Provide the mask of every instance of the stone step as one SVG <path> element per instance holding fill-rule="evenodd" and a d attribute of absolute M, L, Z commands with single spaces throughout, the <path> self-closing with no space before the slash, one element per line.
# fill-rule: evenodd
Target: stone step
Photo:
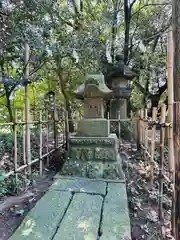
<path fill-rule="evenodd" d="M 112 180 L 101 180 L 71 177 L 59 178 L 61 177 L 55 179 L 55 181 L 48 191 L 28 214 L 20 226 L 9 240 L 131 240 L 131 234 L 129 216 L 127 201 L 126 187 L 125 183 L 119 182 L 112 182 Z"/>
<path fill-rule="evenodd" d="M 30 211 L 14 234 L 9 240 L 51 240 L 55 232 L 60 221 L 61 221 L 70 202 L 72 196 L 73 195 L 69 192 L 48 191 L 37 203 L 34 208 Z"/>
<path fill-rule="evenodd" d="M 91 180 L 86 178 L 82 180 L 83 179 L 78 178 L 70 179 L 66 178 L 68 179 L 59 179 L 55 180 L 55 181 L 50 188 L 50 190 L 62 191 L 79 192 L 84 192 L 94 194 L 105 195 L 106 193 L 106 182 L 98 181 L 91 181 Z"/>
<path fill-rule="evenodd" d="M 90 195 L 83 193 L 76 193 L 73 198 L 73 199 L 63 220 L 53 240 L 95 240 L 97 239 L 99 226 L 101 215 L 101 210 L 103 199 L 101 196 L 95 195 Z"/>

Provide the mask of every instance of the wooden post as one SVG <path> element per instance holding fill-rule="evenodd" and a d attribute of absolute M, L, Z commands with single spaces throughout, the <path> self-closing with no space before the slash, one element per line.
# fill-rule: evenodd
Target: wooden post
<path fill-rule="evenodd" d="M 31 173 L 31 152 L 30 135 L 30 123 L 29 125 L 30 119 L 30 94 L 29 85 L 26 85 L 25 90 L 25 112 L 26 130 L 26 159 L 28 166 L 28 175 L 32 174 Z M 29 47 L 27 43 L 25 43 L 25 51 L 24 55 L 25 69 L 25 78 L 28 79 L 29 77 Z"/>
<path fill-rule="evenodd" d="M 120 141 L 121 126 L 120 117 L 120 111 L 118 111 L 118 137 Z"/>
<path fill-rule="evenodd" d="M 57 121 L 56 114 L 56 107 L 54 103 L 53 117 L 53 121 L 54 135 L 54 147 L 56 150 L 58 146 L 57 139 L 57 127 L 56 124 L 57 126 L 57 122 L 56 119 Z"/>
<path fill-rule="evenodd" d="M 46 128 L 46 153 L 50 152 L 49 151 L 49 117 L 48 110 L 46 110 L 46 119 L 47 123 Z M 49 166 L 49 155 L 47 155 L 47 159 L 46 162 L 48 168 Z"/>
<path fill-rule="evenodd" d="M 168 156 L 169 164 L 170 178 L 172 182 L 172 196 L 172 221 L 171 219 L 172 225 L 172 231 L 174 237 L 175 235 L 175 188 L 174 190 L 175 184 L 175 169 L 174 150 L 173 131 L 173 121 L 174 123 L 173 117 L 174 119 L 173 112 L 174 95 L 173 78 L 173 63 L 174 53 L 173 34 L 171 28 L 169 32 L 168 33 L 167 48 L 168 64 L 167 62 L 168 78 L 168 121 L 170 124 L 170 126 L 168 128 Z"/>
<path fill-rule="evenodd" d="M 108 111 L 107 115 L 108 125 L 108 133 L 110 133 L 110 115 Z"/>
<path fill-rule="evenodd" d="M 22 126 L 23 138 L 22 149 L 23 147 L 23 162 L 25 166 L 27 162 L 26 161 L 26 131 L 24 123 Z M 25 122 L 25 108 L 23 108 L 22 115 L 22 121 Z M 26 175 L 27 173 L 27 169 L 25 167 L 24 171 Z"/>
<path fill-rule="evenodd" d="M 161 120 L 160 139 L 160 155 L 159 172 L 159 219 L 162 227 L 163 225 L 163 220 L 164 222 L 163 213 L 162 201 L 163 193 L 163 182 L 164 164 L 164 144 L 165 132 L 165 128 L 164 123 L 165 125 L 166 106 L 164 103 L 161 108 Z"/>
<path fill-rule="evenodd" d="M 18 169 L 17 160 L 18 147 L 17 140 L 17 113 L 15 109 L 14 120 L 14 164 L 15 180 L 16 185 L 18 180 L 17 167 Z"/>
<path fill-rule="evenodd" d="M 140 142 L 142 146 L 144 143 L 144 139 L 143 134 L 144 128 L 143 130 L 144 124 L 143 120 L 144 118 L 144 112 L 141 108 L 140 113 L 140 120 L 141 118 L 140 123 Z"/>
<path fill-rule="evenodd" d="M 40 109 L 39 116 L 39 130 L 40 134 L 39 132 L 40 136 L 40 139 L 39 146 L 40 144 L 39 149 L 39 153 L 40 167 L 40 176 L 44 175 L 43 174 L 43 169 L 42 154 L 42 146 L 43 148 L 42 144 L 43 146 L 42 137 L 42 112 Z"/>
<path fill-rule="evenodd" d="M 69 154 L 69 121 L 68 116 L 68 112 L 66 109 L 65 115 L 66 113 L 65 117 L 66 129 L 65 127 L 66 141 L 66 149 Z"/>
<path fill-rule="evenodd" d="M 136 121 L 136 129 L 137 127 L 136 134 L 136 141 L 137 149 L 140 150 L 141 146 L 140 130 L 140 120 L 141 122 L 140 117 L 140 111 L 138 111 L 138 115 Z"/>
<path fill-rule="evenodd" d="M 148 119 L 147 109 L 145 109 L 144 112 L 144 121 L 145 119 L 144 124 L 145 128 L 144 129 L 144 149 L 145 147 L 144 152 L 144 160 L 148 160 L 145 158 L 147 157 L 148 145 L 148 121 L 147 123 Z"/>
<path fill-rule="evenodd" d="M 151 168 L 150 172 L 151 170 L 150 175 L 150 187 L 152 190 L 154 178 L 154 162 L 155 148 L 156 132 L 156 125 L 154 124 L 152 128 L 151 139 Z M 156 121 L 157 113 L 157 108 L 155 107 L 153 107 L 152 117 L 152 121 L 156 122 L 154 121 Z"/>

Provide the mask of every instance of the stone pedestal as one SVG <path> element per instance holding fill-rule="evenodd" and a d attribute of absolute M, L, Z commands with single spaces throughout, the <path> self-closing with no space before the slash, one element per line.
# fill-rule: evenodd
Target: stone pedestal
<path fill-rule="evenodd" d="M 70 146 L 69 159 L 65 163 L 62 170 L 62 175 L 69 175 L 69 173 L 76 176 L 80 176 L 92 178 L 99 178 L 120 179 L 124 179 L 124 175 L 122 169 L 121 159 L 118 150 L 118 140 L 116 134 L 109 134 L 108 137 L 70 137 Z"/>

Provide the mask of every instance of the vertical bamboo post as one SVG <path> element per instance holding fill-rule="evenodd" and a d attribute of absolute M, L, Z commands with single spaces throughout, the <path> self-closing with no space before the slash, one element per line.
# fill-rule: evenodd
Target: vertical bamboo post
<path fill-rule="evenodd" d="M 163 189 L 163 181 L 164 163 L 164 144 L 165 132 L 165 128 L 164 123 L 165 125 L 166 110 L 166 106 L 164 103 L 161 108 L 161 120 L 160 122 L 161 126 L 160 131 L 160 155 L 159 172 L 159 219 L 162 227 L 163 225 L 163 209 L 162 205 Z"/>
<path fill-rule="evenodd" d="M 30 119 L 30 92 L 29 85 L 26 85 L 25 90 L 25 112 L 26 130 L 26 159 L 28 166 L 28 175 L 32 174 L 31 173 L 31 152 L 30 135 L 30 123 L 29 125 Z M 25 43 L 25 51 L 24 55 L 25 69 L 25 78 L 28 79 L 29 77 L 29 47 L 27 43 Z"/>
<path fill-rule="evenodd" d="M 171 30 L 168 34 L 168 42 L 167 46 L 168 60 L 168 67 L 167 65 L 168 71 L 168 122 L 171 124 L 169 128 L 168 135 L 168 144 L 169 152 L 168 150 L 169 164 L 169 168 L 171 176 L 172 177 L 173 177 L 174 169 L 174 153 L 173 134 L 173 104 L 174 100 L 173 83 L 173 59 L 174 55 L 173 38 L 172 32 Z"/>
<path fill-rule="evenodd" d="M 141 133 L 140 128 L 140 120 L 141 122 L 140 117 L 140 111 L 138 111 L 138 115 L 136 121 L 136 129 L 137 127 L 136 134 L 136 142 L 137 148 L 139 151 L 141 146 L 141 142 L 140 131 Z"/>
<path fill-rule="evenodd" d="M 18 167 L 17 160 L 18 147 L 17 140 L 17 130 L 18 132 L 17 125 L 17 112 L 15 109 L 14 120 L 14 166 L 15 178 L 15 182 L 17 186 L 18 177 L 17 170 Z"/>
<path fill-rule="evenodd" d="M 121 126 L 120 115 L 120 111 L 118 111 L 118 137 L 120 141 Z"/>
<path fill-rule="evenodd" d="M 42 110 L 40 110 L 39 115 L 39 132 L 40 136 L 39 134 L 40 139 L 39 146 L 40 144 L 39 149 L 39 153 L 40 167 L 40 176 L 44 175 L 43 174 L 43 169 L 42 154 L 42 146 L 43 148 L 42 143 L 43 145 L 42 141 L 43 137 L 42 136 Z"/>
<path fill-rule="evenodd" d="M 23 124 L 22 126 L 23 140 L 22 146 L 23 150 L 22 148 L 23 152 L 23 162 L 25 166 L 27 162 L 26 161 L 26 131 L 25 133 L 26 129 L 25 131 L 25 125 Z M 25 108 L 23 108 L 22 115 L 22 122 L 26 121 L 25 120 Z M 25 170 L 25 174 L 27 174 L 27 170 L 25 167 L 24 172 Z"/>
<path fill-rule="evenodd" d="M 46 110 L 46 123 L 47 121 L 46 126 L 46 153 L 50 152 L 49 151 L 49 117 L 48 110 Z M 47 159 L 46 162 L 48 168 L 49 166 L 49 155 L 47 155 Z"/>
<path fill-rule="evenodd" d="M 154 174 L 154 162 L 155 148 L 156 132 L 156 123 L 155 125 L 157 114 L 157 108 L 155 107 L 153 107 L 152 118 L 152 122 L 153 120 L 154 124 L 152 128 L 151 139 L 151 161 L 150 165 L 151 163 L 150 178 L 150 188 L 154 187 L 153 186 Z"/>
<path fill-rule="evenodd" d="M 148 148 L 148 118 L 147 109 L 145 109 L 144 112 L 144 121 L 145 119 L 144 124 L 145 124 L 144 133 L 144 148 L 145 146 L 144 155 L 145 160 L 146 160 Z"/>
<path fill-rule="evenodd" d="M 144 125 L 144 121 L 143 123 L 144 117 L 144 112 L 142 108 L 140 111 L 140 120 L 141 118 L 140 123 L 141 123 L 140 126 L 140 133 L 141 145 L 145 144 L 144 143 L 144 135 L 143 137 L 144 128 L 143 130 Z"/>
<path fill-rule="evenodd" d="M 53 115 L 53 121 L 54 135 L 54 147 L 56 150 L 57 146 L 57 124 L 56 109 L 56 102 L 54 102 Z"/>
<path fill-rule="evenodd" d="M 66 129 L 65 127 L 66 139 L 66 149 L 69 154 L 69 123 L 68 112 L 66 109 L 65 115 Z"/>
<path fill-rule="evenodd" d="M 66 115 L 64 110 L 63 112 L 63 117 L 62 115 L 63 125 L 63 147 L 66 143 Z"/>
<path fill-rule="evenodd" d="M 110 115 L 108 111 L 107 115 L 108 125 L 108 133 L 110 133 Z"/>
<path fill-rule="evenodd" d="M 167 48 L 167 54 L 168 60 L 167 58 L 168 82 L 168 121 L 170 124 L 170 126 L 168 128 L 168 154 L 169 164 L 170 178 L 172 182 L 172 190 L 173 194 L 172 198 L 172 218 L 171 220 L 172 224 L 172 228 L 173 236 L 175 236 L 175 189 L 175 168 L 174 149 L 173 130 L 173 121 L 174 123 L 173 116 L 173 110 L 174 96 L 173 77 L 174 79 L 173 72 L 174 53 L 173 34 L 172 29 L 170 29 L 169 33 L 168 31 Z"/>

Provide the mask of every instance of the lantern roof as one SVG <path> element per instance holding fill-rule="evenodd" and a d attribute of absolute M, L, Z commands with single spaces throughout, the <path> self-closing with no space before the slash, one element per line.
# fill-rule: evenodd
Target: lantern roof
<path fill-rule="evenodd" d="M 75 93 L 76 98 L 80 99 L 89 98 L 95 98 L 99 97 L 103 98 L 107 98 L 111 96 L 112 90 L 109 89 L 105 83 L 104 79 L 104 75 L 102 74 L 88 74 L 86 77 L 85 83 L 80 85 L 76 90 L 74 93 Z"/>

